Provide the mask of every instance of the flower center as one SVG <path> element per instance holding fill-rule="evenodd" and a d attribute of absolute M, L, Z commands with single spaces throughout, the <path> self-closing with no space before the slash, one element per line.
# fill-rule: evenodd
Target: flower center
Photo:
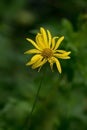
<path fill-rule="evenodd" d="M 51 49 L 47 48 L 43 49 L 43 50 L 41 55 L 45 58 L 49 58 L 53 56 L 53 53 Z"/>

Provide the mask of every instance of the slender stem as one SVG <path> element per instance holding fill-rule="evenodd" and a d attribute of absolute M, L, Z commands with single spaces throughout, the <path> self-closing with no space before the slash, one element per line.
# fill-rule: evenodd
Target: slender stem
<path fill-rule="evenodd" d="M 42 83 L 42 79 L 41 79 L 38 89 L 36 95 L 33 105 L 30 115 L 31 118 L 32 116 L 32 114 L 36 105 L 36 103 L 38 99 L 39 93 Z"/>
<path fill-rule="evenodd" d="M 43 75 L 42 78 L 41 78 L 39 86 L 36 94 L 35 99 L 33 104 L 32 109 L 30 113 L 30 116 L 28 115 L 25 122 L 24 126 L 24 130 L 28 130 L 30 127 L 32 119 L 32 115 L 36 105 L 38 99 L 39 93 L 42 85 Z"/>

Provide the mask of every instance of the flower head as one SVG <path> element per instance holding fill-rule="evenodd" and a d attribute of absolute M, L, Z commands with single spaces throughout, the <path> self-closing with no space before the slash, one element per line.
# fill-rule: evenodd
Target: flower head
<path fill-rule="evenodd" d="M 34 54 L 34 55 L 31 59 L 26 65 L 29 66 L 27 65 L 32 65 L 32 69 L 34 69 L 39 68 L 38 72 L 40 70 L 43 65 L 47 62 L 51 63 L 50 64 L 51 69 L 53 72 L 53 64 L 55 63 L 60 74 L 62 72 L 61 67 L 59 60 L 60 58 L 63 59 L 70 59 L 70 57 L 68 55 L 72 52 L 68 51 L 70 52 L 67 52 L 63 50 L 59 50 L 58 48 L 62 41 L 63 41 L 64 37 L 65 36 L 59 37 L 61 38 L 57 37 L 52 37 L 50 32 L 48 31 L 50 30 L 45 31 L 45 29 L 41 27 L 40 30 L 40 34 L 39 32 L 36 36 L 36 38 L 34 42 L 33 40 L 29 38 L 25 38 L 35 47 L 35 49 L 31 49 L 25 52 L 25 54 Z M 55 40 L 58 39 L 57 41 Z"/>

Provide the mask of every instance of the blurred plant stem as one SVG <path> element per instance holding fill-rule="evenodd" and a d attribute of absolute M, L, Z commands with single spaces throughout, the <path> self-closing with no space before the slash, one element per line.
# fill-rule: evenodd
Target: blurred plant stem
<path fill-rule="evenodd" d="M 32 107 L 32 110 L 31 110 L 30 115 L 28 115 L 24 124 L 24 130 L 29 130 L 31 126 L 31 123 L 32 123 L 32 115 L 33 115 L 33 111 L 34 111 L 36 104 L 38 100 L 39 93 L 42 85 L 42 82 L 44 78 L 45 70 L 44 73 L 42 74 L 41 80 L 40 80 L 40 83 L 35 97 L 35 99 Z M 46 69 L 45 69 L 46 70 Z"/>

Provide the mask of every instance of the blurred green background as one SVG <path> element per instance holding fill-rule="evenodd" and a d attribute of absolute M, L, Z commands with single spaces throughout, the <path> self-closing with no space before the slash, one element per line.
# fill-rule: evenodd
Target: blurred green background
<path fill-rule="evenodd" d="M 0 0 L 0 130 L 61 130 L 87 130 L 87 0 L 42 0 L 38 1 L 34 0 Z M 25 66 L 26 62 L 30 59 L 31 55 L 24 55 L 24 52 L 29 49 L 33 48 L 33 46 L 27 42 L 25 38 L 28 37 L 34 39 L 36 34 L 39 30 L 40 27 L 44 27 L 45 29 L 49 29 L 53 36 L 60 36 L 64 35 L 66 37 L 59 48 L 64 49 L 67 51 L 71 51 L 71 60 L 60 60 L 62 67 L 62 72 L 61 76 L 57 70 L 55 65 L 53 74 L 50 69 L 48 64 L 45 65 L 39 73 L 37 71 Z M 44 75 L 42 86 L 40 91 L 38 100 L 32 116 L 32 120 L 29 129 L 27 125 L 30 121 L 26 119 L 28 118 L 31 111 L 37 90 L 42 76 L 44 71 L 44 67 L 46 67 L 46 71 Z"/>

